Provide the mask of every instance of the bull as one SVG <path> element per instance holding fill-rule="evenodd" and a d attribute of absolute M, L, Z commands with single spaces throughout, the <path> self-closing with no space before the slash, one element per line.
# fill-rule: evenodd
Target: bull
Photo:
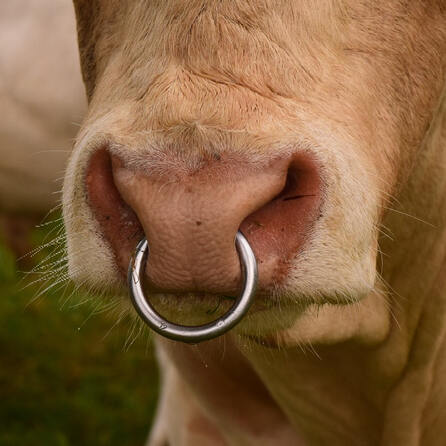
<path fill-rule="evenodd" d="M 125 279 L 129 263 L 138 241 L 145 236 L 151 249 L 145 269 L 145 292 L 163 315 L 186 324 L 203 324 L 215 307 L 224 307 L 239 290 L 242 273 L 234 242 L 237 231 L 242 231 L 256 255 L 259 278 L 254 304 L 240 324 L 224 336 L 194 346 L 155 338 L 163 374 L 163 387 L 155 424 L 149 441 L 151 445 L 442 445 L 446 414 L 446 334 L 445 314 L 446 186 L 446 3 L 442 0 L 319 0 L 315 1 L 165 0 L 74 0 L 82 70 L 90 107 L 72 153 L 64 184 L 64 211 L 71 278 L 90 287 L 120 296 L 131 312 Z"/>

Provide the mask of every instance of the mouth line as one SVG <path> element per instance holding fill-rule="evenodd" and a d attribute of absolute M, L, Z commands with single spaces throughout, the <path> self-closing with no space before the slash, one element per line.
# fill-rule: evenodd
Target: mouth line
<path fill-rule="evenodd" d="M 274 336 L 268 335 L 270 336 L 262 336 L 264 337 L 254 335 L 250 335 L 240 334 L 240 336 L 244 339 L 248 341 L 253 342 L 259 346 L 265 348 L 272 350 L 279 350 L 282 348 L 281 347 Z"/>
<path fill-rule="evenodd" d="M 189 315 L 198 315 L 202 316 L 206 315 L 211 316 L 215 315 L 220 311 L 225 311 L 235 302 L 236 297 L 222 294 L 200 293 L 191 292 L 178 294 L 168 293 L 149 293 L 145 296 L 155 307 L 160 309 L 160 313 L 173 311 L 177 310 L 179 305 L 182 308 L 181 313 Z M 248 319 L 257 314 L 286 307 L 296 303 L 292 301 L 280 302 L 273 298 L 270 294 L 263 293 L 256 295 L 252 304 L 245 318 Z"/>

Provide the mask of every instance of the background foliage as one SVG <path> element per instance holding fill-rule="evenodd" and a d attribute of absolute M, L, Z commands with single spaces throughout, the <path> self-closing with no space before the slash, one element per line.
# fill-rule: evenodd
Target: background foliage
<path fill-rule="evenodd" d="M 129 348 L 126 344 L 129 334 L 129 320 L 116 325 L 111 314 L 92 314 L 94 297 L 81 293 L 74 294 L 66 303 L 61 291 L 49 291 L 34 300 L 42 284 L 31 284 L 32 279 L 19 272 L 14 254 L 0 240 L 0 446 L 31 445 L 35 446 L 72 445 L 143 445 L 149 429 L 157 398 L 158 378 L 151 343 L 146 335 L 139 337 Z M 32 231 L 32 245 L 38 246 L 49 233 L 49 228 Z M 37 257 L 45 256 L 45 249 Z"/>

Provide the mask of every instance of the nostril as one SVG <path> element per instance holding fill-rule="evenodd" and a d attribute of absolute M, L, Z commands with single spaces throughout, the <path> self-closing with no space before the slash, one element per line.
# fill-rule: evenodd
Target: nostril
<path fill-rule="evenodd" d="M 283 188 L 273 199 L 251 214 L 242 222 L 241 229 L 250 242 L 259 263 L 260 288 L 269 288 L 279 284 L 288 272 L 292 261 L 302 250 L 305 243 L 311 235 L 311 230 L 320 213 L 321 199 L 321 179 L 319 169 L 315 160 L 307 154 L 299 154 L 292 159 L 288 167 L 285 184 Z"/>
<path fill-rule="evenodd" d="M 295 169 L 289 168 L 287 174 L 285 185 L 281 192 L 278 195 L 275 199 L 279 199 L 281 198 L 286 200 L 291 198 L 293 193 L 295 193 L 297 188 L 298 180 L 298 171 Z"/>
<path fill-rule="evenodd" d="M 122 275 L 126 276 L 129 262 L 134 249 L 136 245 L 141 239 L 144 233 L 141 225 L 135 213 L 132 209 L 123 199 L 116 186 L 113 175 L 112 160 L 108 151 L 104 148 L 96 151 L 93 155 L 88 166 L 85 180 L 88 199 L 91 208 L 99 227 L 102 237 L 111 248 L 116 259 L 116 263 Z"/>
<path fill-rule="evenodd" d="M 292 164 L 288 170 L 285 185 L 283 189 L 273 200 L 281 200 L 286 201 L 300 199 L 306 197 L 313 197 L 317 194 L 314 193 L 303 193 L 303 185 L 308 179 L 308 173 L 299 166 L 296 166 Z M 307 187 L 304 188 L 308 191 Z"/>

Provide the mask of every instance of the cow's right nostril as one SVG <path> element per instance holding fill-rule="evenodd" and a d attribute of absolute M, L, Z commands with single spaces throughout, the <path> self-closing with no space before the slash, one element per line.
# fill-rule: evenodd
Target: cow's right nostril
<path fill-rule="evenodd" d="M 85 179 L 89 204 L 92 209 L 101 231 L 102 235 L 111 246 L 115 259 L 117 265 L 123 278 L 126 277 L 129 260 L 136 245 L 144 235 L 144 233 L 138 218 L 132 209 L 123 199 L 114 182 L 111 157 L 106 148 L 101 148 L 94 153 L 90 160 Z"/>

